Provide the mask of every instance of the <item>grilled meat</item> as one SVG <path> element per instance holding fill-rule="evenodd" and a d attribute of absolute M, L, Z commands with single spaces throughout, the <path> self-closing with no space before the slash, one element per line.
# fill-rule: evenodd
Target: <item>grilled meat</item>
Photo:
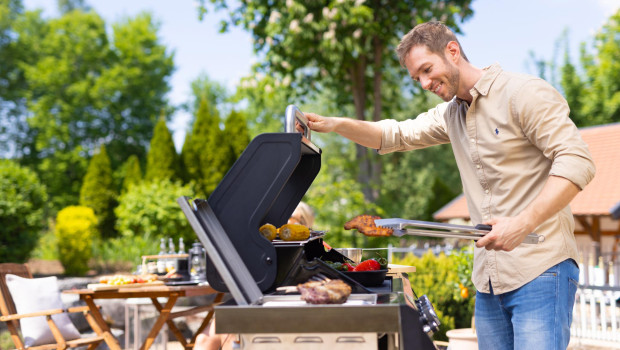
<path fill-rule="evenodd" d="M 331 280 L 330 279 L 323 281 L 310 281 L 303 284 L 299 284 L 297 287 L 301 295 L 301 299 L 311 304 L 341 304 L 346 301 L 352 290 L 350 286 L 341 280 Z"/>
<path fill-rule="evenodd" d="M 348 230 L 352 229 L 356 229 L 363 234 L 367 236 L 381 236 L 385 237 L 393 235 L 393 230 L 391 228 L 383 227 L 376 227 L 374 220 L 381 218 L 377 216 L 365 215 L 358 215 L 344 225 L 344 229 Z"/>

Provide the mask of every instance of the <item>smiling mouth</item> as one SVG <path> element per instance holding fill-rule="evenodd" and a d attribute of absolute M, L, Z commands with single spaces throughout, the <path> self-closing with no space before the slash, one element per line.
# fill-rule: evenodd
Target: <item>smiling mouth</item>
<path fill-rule="evenodd" d="M 440 83 L 432 90 L 433 92 L 433 93 L 437 94 L 437 93 L 443 84 L 444 83 Z"/>

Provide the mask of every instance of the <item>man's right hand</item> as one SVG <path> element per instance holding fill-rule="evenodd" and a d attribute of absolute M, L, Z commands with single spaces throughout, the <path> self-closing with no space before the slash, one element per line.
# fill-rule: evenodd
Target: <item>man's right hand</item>
<path fill-rule="evenodd" d="M 308 120 L 308 126 L 310 130 L 322 133 L 335 132 L 346 138 L 355 142 L 363 146 L 375 149 L 379 149 L 381 145 L 382 134 L 382 130 L 378 123 L 374 122 L 362 121 L 353 118 L 339 117 L 326 117 L 313 113 L 304 113 Z"/>
<path fill-rule="evenodd" d="M 324 133 L 330 132 L 334 131 L 334 122 L 333 118 L 325 117 L 319 115 L 314 113 L 304 113 L 308 121 L 308 127 L 313 131 Z"/>

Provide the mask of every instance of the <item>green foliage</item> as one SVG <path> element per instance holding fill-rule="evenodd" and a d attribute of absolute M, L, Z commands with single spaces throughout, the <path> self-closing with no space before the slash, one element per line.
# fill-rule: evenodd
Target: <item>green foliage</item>
<path fill-rule="evenodd" d="M 204 198 L 207 198 L 219 183 L 230 166 L 230 155 L 228 146 L 223 132 L 220 128 L 220 120 L 219 115 L 216 109 L 209 107 L 208 101 L 203 99 L 197 112 L 195 122 L 191 130 L 186 136 L 182 151 L 183 167 L 186 173 L 186 180 L 193 183 L 196 196 Z"/>
<path fill-rule="evenodd" d="M 66 152 L 56 152 L 34 163 L 42 183 L 46 185 L 50 199 L 50 203 L 54 214 L 62 208 L 79 202 L 79 198 L 82 182 L 86 172 L 88 164 L 86 152 L 79 146 L 74 149 Z"/>
<path fill-rule="evenodd" d="M 58 254 L 57 239 L 53 229 L 51 229 L 41 235 L 35 248 L 32 252 L 30 258 L 45 260 L 58 260 Z"/>
<path fill-rule="evenodd" d="M 11 349 L 15 346 L 11 338 L 11 336 L 8 330 L 1 330 L 0 333 L 0 349 Z"/>
<path fill-rule="evenodd" d="M 172 136 L 167 126 L 164 118 L 160 118 L 159 122 L 156 124 L 147 158 L 145 181 L 162 180 L 167 180 L 174 181 L 178 179 L 180 170 L 179 156 L 177 155 Z"/>
<path fill-rule="evenodd" d="M 334 102 L 341 106 L 354 106 L 355 118 L 362 120 L 379 120 L 382 116 L 392 114 L 402 96 L 397 90 L 402 83 L 401 75 L 397 74 L 400 66 L 394 52 L 399 36 L 409 31 L 413 24 L 420 23 L 433 19 L 441 20 L 459 32 L 457 21 L 463 21 L 472 15 L 471 0 L 433 1 L 330 1 L 278 1 L 264 0 L 235 2 L 233 6 L 225 0 L 211 0 L 215 9 L 225 8 L 229 11 L 230 19 L 222 23 L 222 32 L 230 25 L 240 25 L 253 35 L 255 52 L 264 59 L 255 66 L 255 71 L 271 78 L 250 79 L 246 82 L 250 87 L 266 82 L 265 93 L 253 91 L 258 97 L 267 97 L 279 88 L 295 100 L 304 101 L 320 91 L 329 91 Z M 358 168 L 357 181 L 362 184 L 365 197 L 370 201 L 377 200 L 382 158 L 360 146 L 356 148 Z M 207 9 L 205 0 L 200 0 L 199 14 L 203 14 Z M 270 79 L 279 82 L 280 88 L 271 83 Z"/>
<path fill-rule="evenodd" d="M 597 32 L 591 45 L 582 42 L 580 58 L 580 66 L 573 64 L 569 55 L 568 38 L 565 33 L 558 41 L 564 41 L 564 54 L 563 63 L 559 66 L 560 80 L 560 87 L 571 109 L 571 117 L 578 127 L 620 122 L 620 11 L 619 9 Z M 556 63 L 552 62 L 548 65 L 553 69 Z M 589 46 L 593 50 L 590 54 L 587 50 Z"/>
<path fill-rule="evenodd" d="M 157 240 L 162 237 L 171 237 L 177 240 L 182 236 L 186 242 L 191 242 L 195 239 L 195 235 L 176 201 L 179 196 L 192 196 L 192 192 L 189 186 L 183 186 L 165 179 L 149 182 L 144 182 L 132 187 L 119 197 L 119 204 L 115 211 L 117 218 L 117 228 L 122 236 L 139 236 L 145 239 Z"/>
<path fill-rule="evenodd" d="M 93 209 L 83 206 L 70 206 L 61 210 L 58 214 L 56 221 L 55 233 L 57 241 L 58 255 L 60 261 L 65 269 L 66 275 L 84 275 L 88 270 L 88 263 L 92 256 L 94 240 L 98 237 L 97 226 L 98 222 Z"/>
<path fill-rule="evenodd" d="M 115 231 L 114 227 L 115 223 L 114 208 L 117 204 L 116 199 L 117 194 L 114 186 L 109 158 L 104 145 L 102 145 L 97 153 L 92 157 L 87 171 L 83 181 L 80 193 L 80 205 L 92 208 L 97 218 L 99 231 L 102 237 L 106 238 L 115 236 Z"/>
<path fill-rule="evenodd" d="M 437 257 L 430 250 L 420 258 L 410 254 L 395 263 L 416 266 L 416 272 L 410 275 L 411 286 L 415 292 L 426 294 L 436 310 L 441 323 L 440 329 L 433 337 L 437 340 L 447 340 L 446 333 L 450 329 L 471 327 L 471 321 L 473 314 L 475 299 L 475 291 L 471 283 L 463 280 L 470 278 L 471 268 L 473 261 L 473 254 L 469 251 L 461 252 L 448 256 L 442 253 Z M 461 284 L 468 289 L 468 298 L 463 298 L 461 294 Z"/>
<path fill-rule="evenodd" d="M 224 86 L 217 82 L 210 79 L 207 75 L 203 73 L 191 82 L 192 100 L 185 108 L 194 116 L 197 114 L 203 100 L 207 101 L 207 104 L 209 108 L 209 113 L 212 114 L 218 113 L 225 104 L 228 99 L 228 92 Z M 192 120 L 193 123 L 196 120 Z"/>
<path fill-rule="evenodd" d="M 131 272 L 141 261 L 140 256 L 150 254 L 157 254 L 158 250 L 159 241 L 146 235 L 147 236 L 124 236 L 116 237 L 95 243 L 93 250 L 93 268 L 100 273 L 113 273 L 119 271 Z"/>
<path fill-rule="evenodd" d="M 0 58 L 10 54 L 11 60 L 3 60 L 3 66 L 0 70 L 0 78 L 4 82 L 0 88 L 0 104 L 5 99 L 10 102 L 4 112 L 9 118 L 0 122 L 0 130 L 22 164 L 26 164 L 37 170 L 41 179 L 48 189 L 54 211 L 78 202 L 80 185 L 87 166 L 77 158 L 88 158 L 88 151 L 105 140 L 113 168 L 117 168 L 133 153 L 142 158 L 152 134 L 156 115 L 168 105 L 165 96 L 169 89 L 167 79 L 173 71 L 172 55 L 159 42 L 158 27 L 147 13 L 112 25 L 112 31 L 107 31 L 105 22 L 94 11 L 84 12 L 87 8 L 82 0 L 60 2 L 63 9 L 59 18 L 44 19 L 40 12 L 21 13 L 19 6 L 7 13 L 7 23 L 11 24 L 9 45 L 5 51 L 0 42 Z M 4 23 L 0 16 L 0 26 Z M 8 87 L 6 94 L 2 89 Z"/>
<path fill-rule="evenodd" d="M 36 244 L 45 222 L 45 211 L 47 199 L 47 194 L 45 189 L 34 172 L 17 164 L 13 161 L 0 159 L 0 259 L 4 262 L 22 263 L 27 260 Z"/>
<path fill-rule="evenodd" d="M 128 159 L 123 166 L 124 173 L 122 185 L 122 190 L 121 188 L 122 193 L 126 192 L 130 187 L 139 184 L 142 180 L 142 173 L 139 160 L 136 155 L 132 155 Z"/>
<path fill-rule="evenodd" d="M 224 134 L 228 136 L 225 139 L 230 149 L 229 160 L 227 161 L 226 172 L 238 158 L 248 145 L 250 141 L 249 133 L 245 116 L 244 113 L 233 110 L 228 116 L 225 121 Z"/>

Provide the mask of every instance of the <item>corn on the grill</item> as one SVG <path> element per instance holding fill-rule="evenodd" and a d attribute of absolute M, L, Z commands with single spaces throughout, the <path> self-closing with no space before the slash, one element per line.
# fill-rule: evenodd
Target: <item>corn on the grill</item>
<path fill-rule="evenodd" d="M 298 241 L 305 240 L 309 238 L 310 234 L 309 228 L 303 225 L 297 224 L 286 224 L 281 227 L 278 231 L 280 239 L 287 241 Z"/>
<path fill-rule="evenodd" d="M 266 238 L 270 241 L 272 241 L 276 238 L 277 232 L 277 230 L 275 226 L 271 224 L 265 224 L 259 228 L 260 233 Z"/>

